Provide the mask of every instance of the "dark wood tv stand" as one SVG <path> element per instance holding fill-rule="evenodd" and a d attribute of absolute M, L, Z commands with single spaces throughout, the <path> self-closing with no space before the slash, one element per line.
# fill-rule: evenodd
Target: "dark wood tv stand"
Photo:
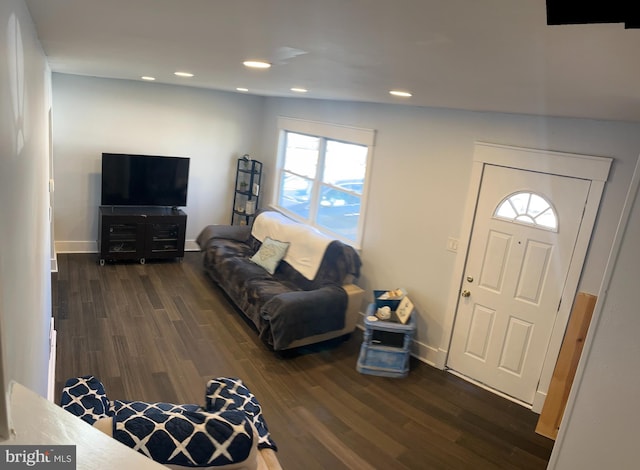
<path fill-rule="evenodd" d="M 183 258 L 184 252 L 187 216 L 182 210 L 168 207 L 101 206 L 99 210 L 99 221 L 98 248 L 100 265 L 104 265 L 105 261 L 126 260 L 137 260 L 143 265 L 147 259 L 158 259 Z"/>

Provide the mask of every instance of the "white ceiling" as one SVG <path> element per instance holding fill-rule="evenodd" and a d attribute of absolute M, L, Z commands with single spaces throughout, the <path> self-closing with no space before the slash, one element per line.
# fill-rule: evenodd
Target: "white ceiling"
<path fill-rule="evenodd" d="M 26 0 L 53 72 L 136 80 L 143 75 L 156 76 L 156 82 L 232 91 L 244 86 L 254 94 L 269 96 L 300 96 L 290 91 L 291 86 L 308 88 L 307 98 L 343 100 L 561 116 L 640 121 L 640 29 L 625 30 L 622 24 L 546 26 L 545 0 Z M 272 69 L 260 71 L 244 68 L 243 60 L 255 58 L 273 62 Z M 388 95 L 390 89 L 411 90 L 413 97 L 401 99 Z M 179 69 L 196 74 L 190 80 L 172 75 Z"/>

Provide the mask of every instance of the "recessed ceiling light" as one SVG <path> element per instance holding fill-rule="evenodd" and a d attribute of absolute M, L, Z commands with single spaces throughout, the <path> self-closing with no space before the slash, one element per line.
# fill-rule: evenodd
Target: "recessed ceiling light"
<path fill-rule="evenodd" d="M 247 92 L 249 91 L 248 88 L 241 87 L 237 87 L 236 90 L 240 92 Z"/>
<path fill-rule="evenodd" d="M 291 91 L 298 93 L 307 93 L 308 91 L 307 89 L 298 87 L 295 87 L 291 88 Z"/>
<path fill-rule="evenodd" d="M 141 79 L 143 80 L 150 81 L 154 81 L 155 79 L 155 77 L 149 76 L 142 76 Z"/>
<path fill-rule="evenodd" d="M 188 72 L 184 72 L 178 71 L 173 73 L 175 74 L 174 75 L 181 77 L 185 77 L 189 78 L 194 76 L 194 74 Z"/>
<path fill-rule="evenodd" d="M 243 64 L 247 67 L 253 68 L 266 69 L 271 67 L 271 64 L 267 62 L 263 61 L 249 60 L 243 62 Z"/>
<path fill-rule="evenodd" d="M 398 90 L 392 90 L 388 92 L 392 95 L 400 97 L 411 97 L 412 95 L 410 92 Z"/>

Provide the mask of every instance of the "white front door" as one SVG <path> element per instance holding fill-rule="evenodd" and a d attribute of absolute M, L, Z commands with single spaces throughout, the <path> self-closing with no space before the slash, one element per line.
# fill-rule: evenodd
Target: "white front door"
<path fill-rule="evenodd" d="M 462 285 L 447 364 L 450 369 L 528 404 L 533 401 L 562 295 L 591 183 L 587 180 L 490 165 L 486 165 L 482 178 Z"/>

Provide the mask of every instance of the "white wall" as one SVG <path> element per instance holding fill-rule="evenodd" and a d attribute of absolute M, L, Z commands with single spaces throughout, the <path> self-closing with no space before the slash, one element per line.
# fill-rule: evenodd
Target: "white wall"
<path fill-rule="evenodd" d="M 187 240 L 193 240 L 205 225 L 213 223 L 230 223 L 232 200 L 231 187 L 235 172 L 235 159 L 247 152 L 260 161 L 262 156 L 257 153 L 263 99 L 259 97 L 142 82 L 91 78 L 53 73 L 53 129 L 54 169 L 56 177 L 56 205 L 55 216 L 56 246 L 59 251 L 96 251 L 100 197 L 101 152 L 152 154 L 191 157 L 187 207 Z"/>
<path fill-rule="evenodd" d="M 637 337 L 640 326 L 640 317 L 638 313 L 637 293 L 640 276 L 640 194 L 636 186 L 629 199 L 629 220 L 622 220 L 618 246 L 614 246 L 605 283 L 602 289 L 571 394 L 550 462 L 549 468 L 594 470 L 606 468 L 629 469 L 638 467 L 638 423 L 640 419 L 638 359 L 640 355 L 640 344 Z"/>
<path fill-rule="evenodd" d="M 488 113 L 382 105 L 272 98 L 267 100 L 264 129 L 264 154 L 274 155 L 276 147 L 276 118 L 280 116 L 331 122 L 377 130 L 365 233 L 361 255 L 364 266 L 360 285 L 367 290 L 383 288 L 406 287 L 420 314 L 416 335 L 421 356 L 433 363 L 443 335 L 442 329 L 456 254 L 446 251 L 447 237 L 459 237 L 473 154 L 474 142 L 479 141 L 615 158 L 605 193 L 579 290 L 597 294 L 607 258 L 640 145 L 640 124 Z M 272 158 L 266 162 L 267 169 L 272 169 L 276 161 Z"/>
<path fill-rule="evenodd" d="M 54 139 L 56 183 L 56 245 L 87 251 L 95 250 L 99 189 L 100 153 L 105 150 L 150 153 L 189 154 L 195 158 L 190 186 L 188 239 L 193 239 L 207 223 L 226 223 L 232 198 L 233 157 L 248 151 L 265 163 L 264 204 L 272 192 L 277 142 L 277 116 L 284 116 L 376 129 L 370 196 L 362 254 L 364 266 L 360 285 L 369 291 L 375 288 L 406 287 L 418 310 L 417 346 L 421 357 L 433 363 L 440 343 L 456 254 L 445 251 L 447 237 L 459 237 L 469 180 L 475 140 L 615 158 L 580 287 L 591 294 L 597 292 L 640 144 L 640 124 L 630 123 L 554 118 L 356 103 L 297 99 L 257 98 L 239 94 L 187 89 L 162 85 L 54 74 Z"/>
<path fill-rule="evenodd" d="M 50 279 L 50 248 L 48 210 L 48 184 L 49 172 L 47 115 L 50 101 L 48 93 L 49 71 L 24 0 L 3 0 L 0 4 L 0 318 L 0 340 L 5 352 L 5 379 L 17 381 L 45 397 L 47 392 L 48 342 L 51 312 Z"/>

